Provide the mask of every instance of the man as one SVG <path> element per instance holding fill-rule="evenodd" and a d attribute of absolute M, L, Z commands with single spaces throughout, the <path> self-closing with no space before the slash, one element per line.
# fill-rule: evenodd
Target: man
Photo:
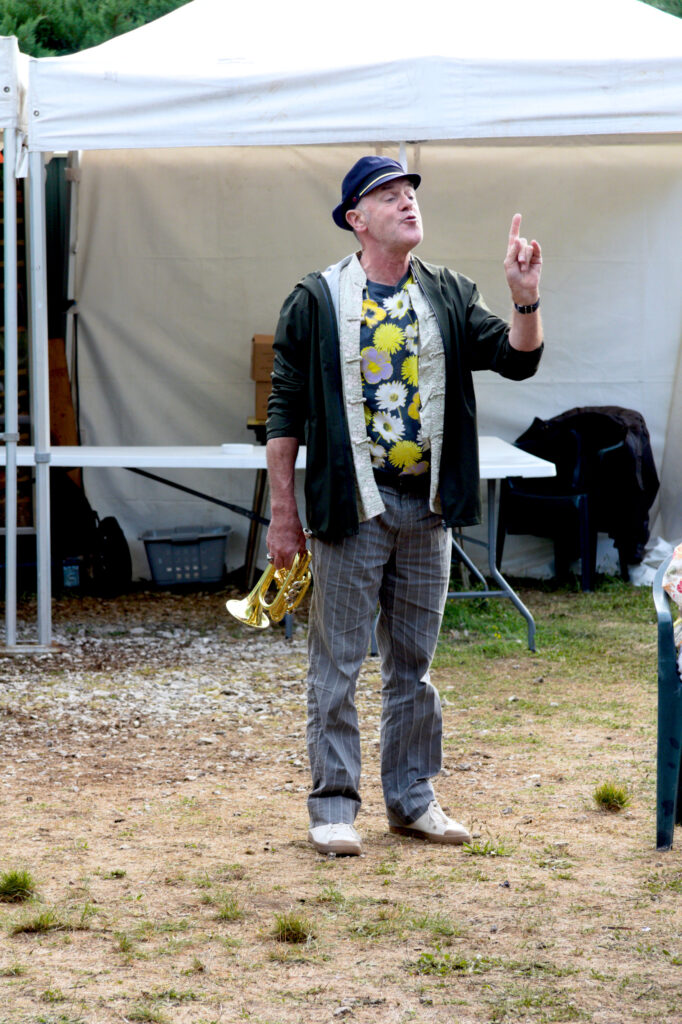
<path fill-rule="evenodd" d="M 272 393 L 268 409 L 267 456 L 271 490 L 271 522 L 266 543 L 275 567 L 288 566 L 307 544 L 294 495 L 294 464 L 300 442 L 307 444 L 306 505 L 314 578 L 309 627 L 308 718 L 307 737 L 312 776 L 309 841 L 320 853 L 360 854 L 362 840 L 353 826 L 360 803 L 360 738 L 354 698 L 357 677 L 368 648 L 375 607 L 380 606 L 377 635 L 382 671 L 381 777 L 390 831 L 438 843 L 458 844 L 469 840 L 468 830 L 442 812 L 430 781 L 441 769 L 442 725 L 439 697 L 429 678 L 448 587 L 451 556 L 451 527 L 480 521 L 478 451 L 472 370 L 490 369 L 515 380 L 534 374 L 543 348 L 539 308 L 540 246 L 520 237 L 521 215 L 513 217 L 504 267 L 514 306 L 510 325 L 488 311 L 472 281 L 410 255 L 423 238 L 416 191 L 422 179 L 388 157 L 362 156 L 344 178 L 341 202 L 332 213 L 337 226 L 354 232 L 361 250 L 322 273 L 308 274 L 284 303 L 276 334 Z"/>

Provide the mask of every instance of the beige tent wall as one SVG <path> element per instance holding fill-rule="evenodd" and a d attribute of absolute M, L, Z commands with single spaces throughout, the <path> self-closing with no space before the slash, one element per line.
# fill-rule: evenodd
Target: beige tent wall
<path fill-rule="evenodd" d="M 675 379 L 673 394 L 668 421 L 667 437 L 662 466 L 662 481 L 660 497 L 661 529 L 664 536 L 676 540 L 682 540 L 682 411 L 682 347 L 681 349 Z"/>
<path fill-rule="evenodd" d="M 336 229 L 330 217 L 345 171 L 367 146 L 91 152 L 83 155 L 77 268 L 79 373 L 83 444 L 214 444 L 253 441 L 245 423 L 253 410 L 253 385 L 248 375 L 251 334 L 273 332 L 282 299 L 304 273 L 342 258 L 352 247 L 353 237 Z M 680 481 L 679 444 L 666 437 L 682 323 L 682 183 L 679 141 L 660 139 L 654 143 L 589 141 L 539 145 L 432 144 L 408 147 L 408 162 L 425 176 L 419 195 L 427 234 L 419 252 L 427 260 L 447 264 L 475 278 L 491 307 L 505 316 L 510 306 L 502 269 L 510 219 L 517 209 L 524 214 L 523 229 L 542 242 L 545 262 L 542 298 L 548 349 L 539 372 L 531 381 L 518 384 L 478 374 L 479 430 L 513 440 L 536 416 L 547 417 L 578 404 L 616 404 L 640 409 L 649 424 L 658 465 L 673 480 Z M 87 473 L 88 494 L 99 513 L 117 515 L 132 542 L 143 530 L 185 524 L 230 523 L 230 563 L 240 565 L 249 521 L 120 470 L 92 470 Z M 250 506 L 253 474 L 186 471 L 167 475 L 226 500 Z M 511 540 L 504 565 L 509 572 L 547 573 L 550 550 L 544 541 Z M 138 573 L 148 573 L 141 546 L 133 543 Z"/>

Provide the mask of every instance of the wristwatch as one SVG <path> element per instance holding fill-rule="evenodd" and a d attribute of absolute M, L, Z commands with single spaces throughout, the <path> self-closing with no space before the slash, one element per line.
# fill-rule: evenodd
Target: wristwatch
<path fill-rule="evenodd" d="M 540 298 L 538 298 L 536 302 L 530 305 L 520 305 L 514 302 L 514 307 L 517 312 L 521 314 L 530 314 L 536 312 L 540 305 Z"/>

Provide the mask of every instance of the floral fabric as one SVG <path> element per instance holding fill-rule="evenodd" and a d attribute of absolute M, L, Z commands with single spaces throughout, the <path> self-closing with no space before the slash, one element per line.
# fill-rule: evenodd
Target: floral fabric
<path fill-rule="evenodd" d="M 663 588 L 676 606 L 682 611 L 682 543 L 675 548 L 673 552 L 672 558 L 663 578 Z"/>
<path fill-rule="evenodd" d="M 663 577 L 663 588 L 680 612 L 680 616 L 674 622 L 674 632 L 675 642 L 678 652 L 678 667 L 682 676 L 682 543 L 675 548 L 670 564 Z"/>
<path fill-rule="evenodd" d="M 410 272 L 394 287 L 367 281 L 363 293 L 362 315 L 360 331 L 360 348 L 364 411 L 373 468 L 398 475 L 420 475 L 428 473 L 429 461 L 424 452 L 429 450 L 422 436 L 421 427 L 419 381 L 419 324 L 413 308 L 408 286 L 415 283 Z"/>

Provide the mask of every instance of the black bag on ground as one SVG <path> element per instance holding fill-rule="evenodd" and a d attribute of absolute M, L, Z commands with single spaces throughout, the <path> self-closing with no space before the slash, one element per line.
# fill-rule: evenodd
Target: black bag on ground
<path fill-rule="evenodd" d="M 132 563 L 129 548 L 123 532 L 115 517 L 109 516 L 97 521 L 91 563 L 93 588 L 97 593 L 106 594 L 119 593 L 128 589 L 132 581 Z"/>
<path fill-rule="evenodd" d="M 122 530 L 116 519 L 112 515 L 101 519 L 91 507 L 83 489 L 65 470 L 53 469 L 51 475 L 51 537 L 54 589 L 60 589 L 64 584 L 64 564 L 75 561 L 79 567 L 79 587 L 97 594 L 110 595 L 129 589 L 132 579 L 132 564 L 129 548 Z"/>

